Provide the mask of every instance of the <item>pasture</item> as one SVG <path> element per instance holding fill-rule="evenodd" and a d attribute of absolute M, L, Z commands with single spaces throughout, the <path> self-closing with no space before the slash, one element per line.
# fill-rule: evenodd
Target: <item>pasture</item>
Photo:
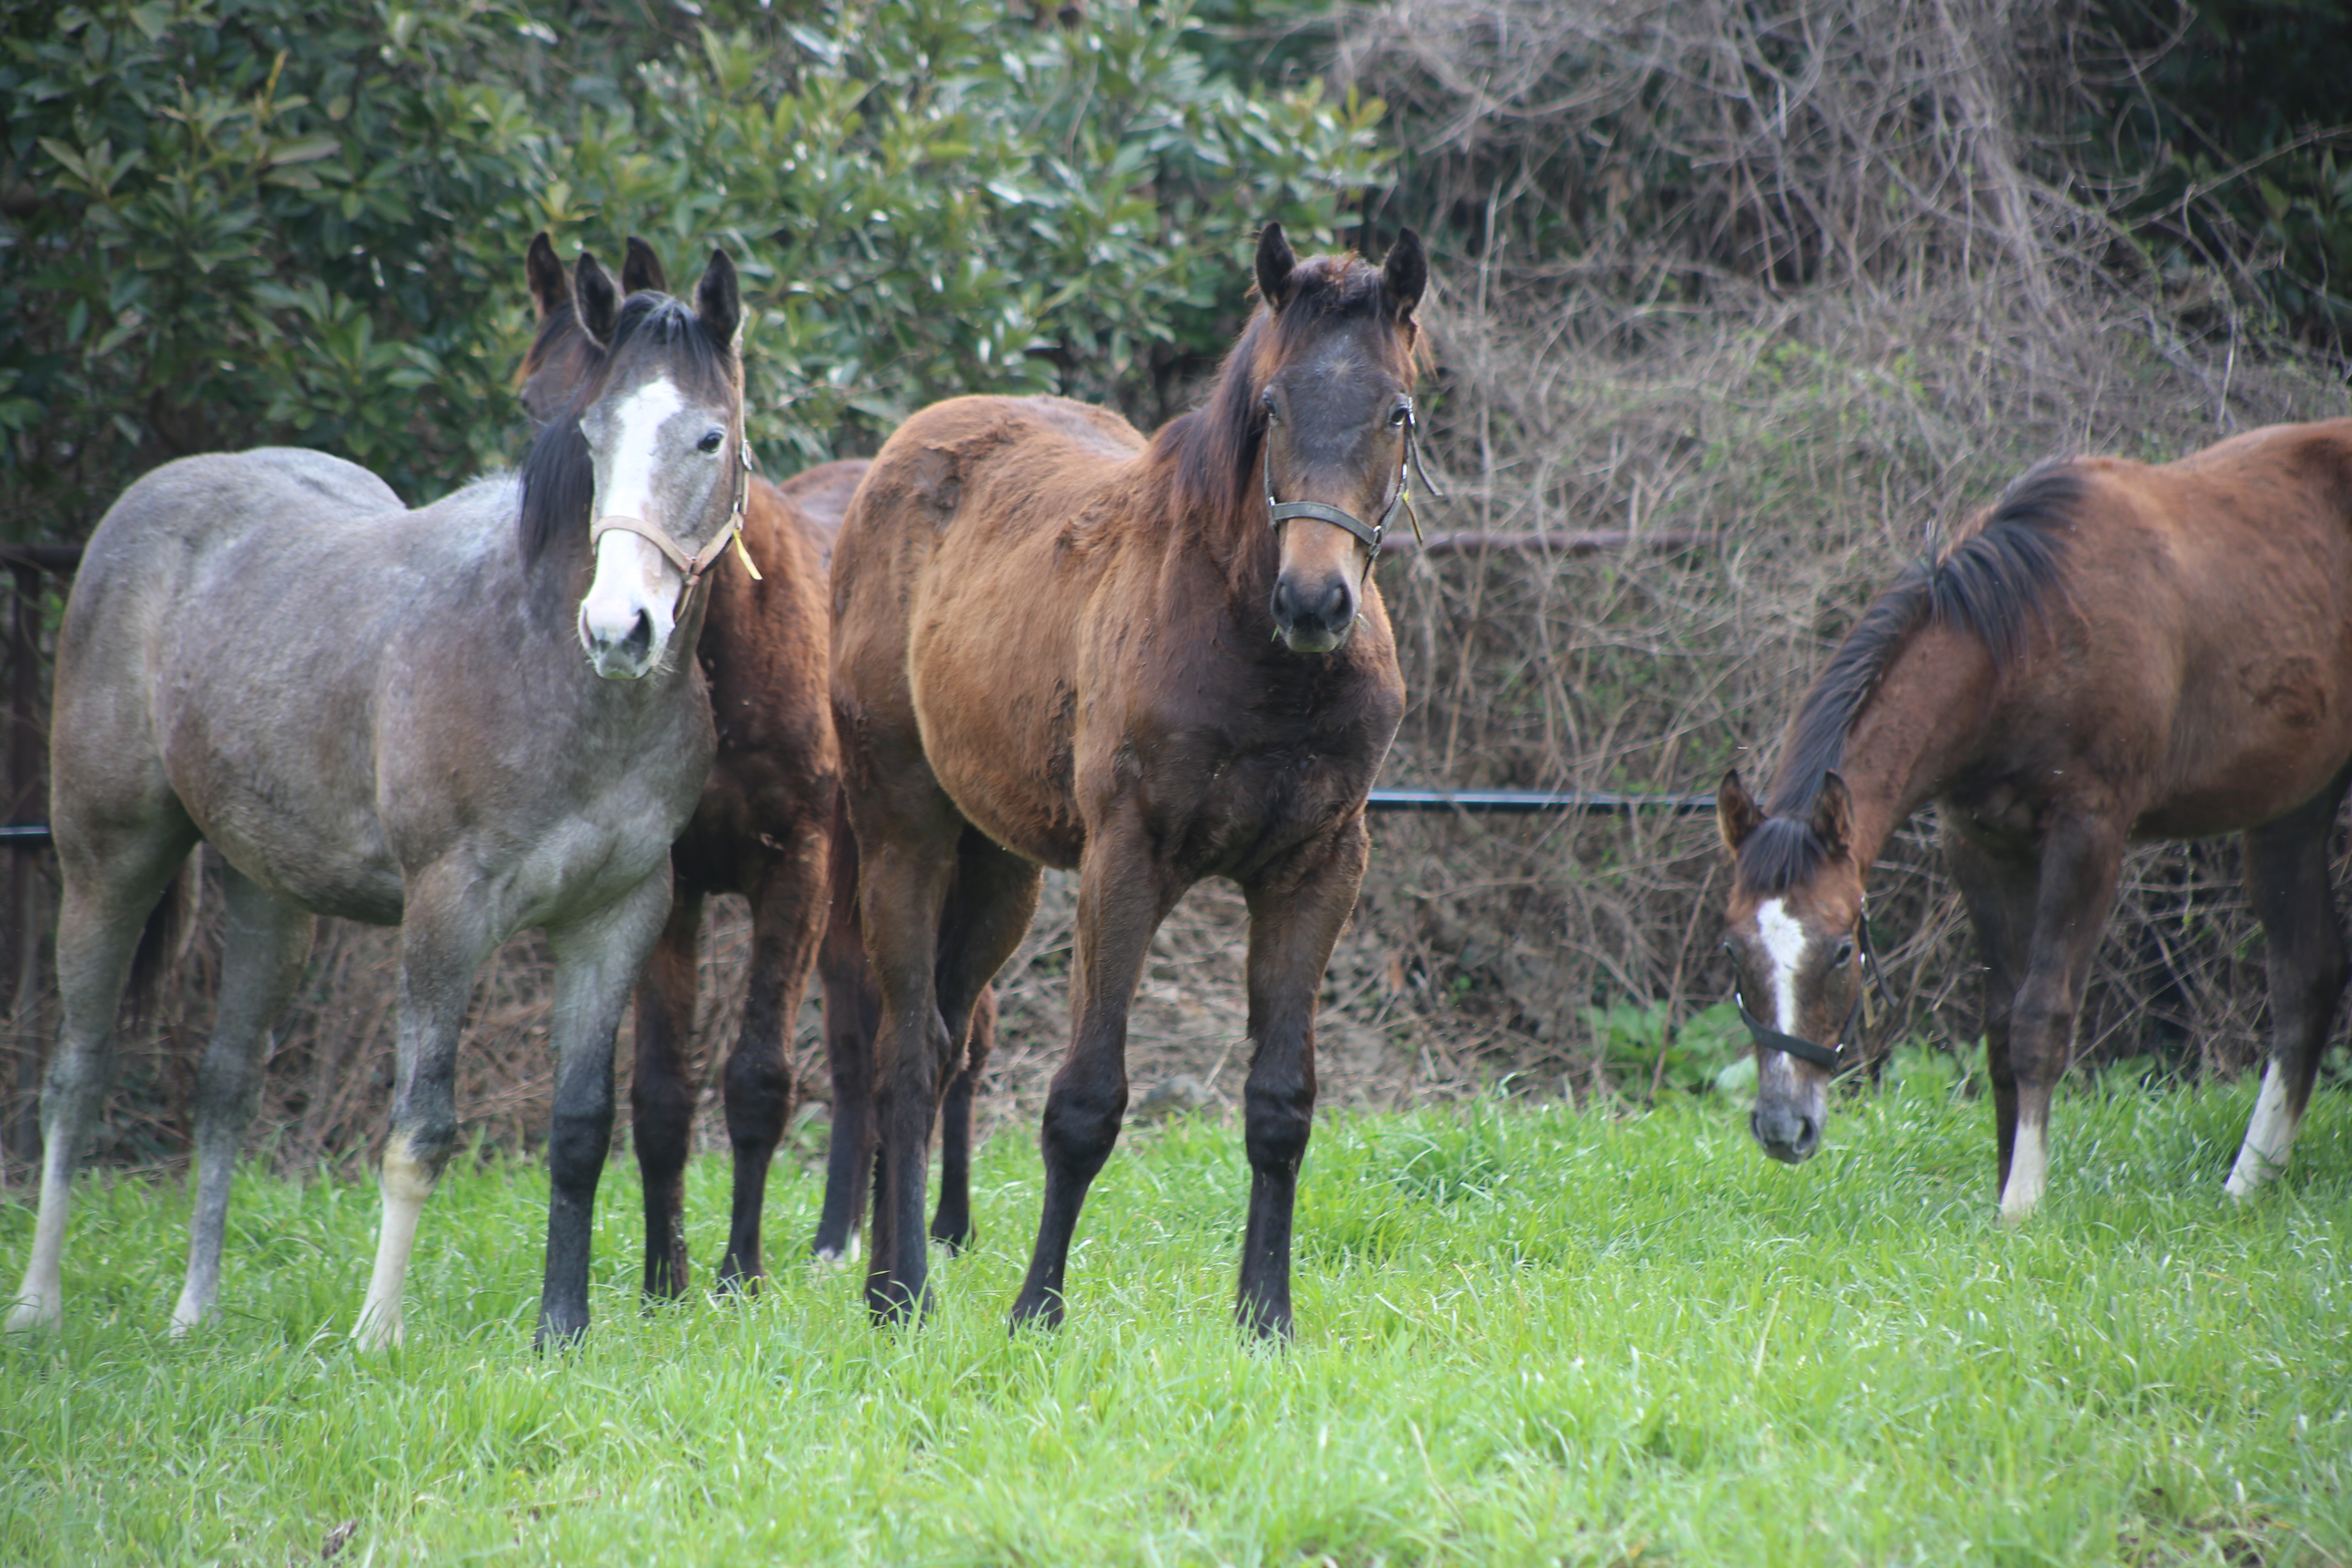
<path fill-rule="evenodd" d="M 986 1142 L 975 1165 L 976 1251 L 936 1268 L 940 1310 L 918 1333 L 870 1328 L 856 1276 L 793 1261 L 820 1195 L 814 1163 L 780 1169 L 767 1223 L 780 1268 L 760 1299 L 636 1309 L 636 1177 L 614 1160 L 597 1212 L 590 1336 L 560 1355 L 530 1350 L 547 1178 L 536 1163 L 458 1159 L 436 1196 L 412 1274 L 407 1346 L 363 1355 L 347 1339 L 378 1208 L 374 1184 L 239 1177 L 220 1312 L 184 1343 L 163 1334 L 182 1260 L 187 1201 L 177 1183 L 115 1174 L 85 1180 L 63 1332 L 0 1345 L 0 1563 L 2352 1563 L 2352 1121 L 2339 1092 L 2320 1094 L 2291 1174 L 2240 1208 L 2220 1188 L 2252 1103 L 2252 1080 L 2169 1093 L 2078 1076 L 2063 1091 L 2050 1199 L 2022 1228 L 1994 1223 L 1988 1107 L 1942 1055 L 1906 1051 L 1885 1089 L 1843 1105 L 1825 1152 L 1799 1170 L 1761 1158 L 1743 1125 L 1744 1098 L 1671 1096 L 1652 1112 L 1615 1116 L 1500 1102 L 1325 1119 L 1300 1184 L 1297 1344 L 1257 1347 L 1231 1328 L 1232 1271 L 1248 1174 L 1235 1126 L 1208 1118 L 1129 1131 L 1097 1184 L 1078 1238 L 1069 1321 L 1057 1334 L 1004 1332 L 1041 1195 L 1034 1135 L 1017 1122 Z M 725 1161 L 705 1155 L 688 1167 L 690 1239 L 701 1261 L 723 1238 Z M 32 1213 L 0 1206 L 0 1257 L 24 1254 Z"/>

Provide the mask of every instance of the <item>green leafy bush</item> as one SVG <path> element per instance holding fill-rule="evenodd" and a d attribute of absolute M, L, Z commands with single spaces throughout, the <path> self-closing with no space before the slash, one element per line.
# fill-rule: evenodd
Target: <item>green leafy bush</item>
<path fill-rule="evenodd" d="M 0 37 L 0 537 L 78 537 L 129 478 L 177 454 L 280 441 L 327 447 L 377 469 L 413 500 L 432 496 L 510 450 L 520 418 L 508 388 L 530 327 L 519 258 L 536 229 L 612 254 L 628 231 L 651 237 L 688 282 L 706 246 L 728 245 L 752 283 L 754 433 L 805 460 L 870 447 L 913 406 L 968 390 L 1144 395 L 1216 347 L 1235 319 L 1245 238 L 1269 216 L 1325 244 L 1359 189 L 1381 178 L 1378 101 L 1328 100 L 1315 86 L 1254 96 L 1203 65 L 1186 0 L 1102 10 L 1080 31 L 1037 27 L 988 0 L 759 5 L 733 0 L 659 24 L 530 1 L 436 7 L 266 0 L 114 0 L 16 8 Z"/>

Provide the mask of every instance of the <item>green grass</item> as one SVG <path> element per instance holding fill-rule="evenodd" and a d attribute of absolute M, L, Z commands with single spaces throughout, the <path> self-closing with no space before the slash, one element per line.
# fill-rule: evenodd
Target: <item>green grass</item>
<path fill-rule="evenodd" d="M 177 1184 L 92 1179 L 76 1215 L 64 1334 L 0 1345 L 0 1564 L 314 1561 L 331 1528 L 358 1521 L 339 1563 L 2331 1563 L 2352 1562 L 2352 1106 L 2322 1097 L 2289 1178 L 2241 1211 L 2220 1194 L 2252 1085 L 2175 1094 L 2084 1089 L 2061 1101 L 2048 1206 L 2017 1233 L 1993 1224 L 1989 1111 L 1919 1064 L 1893 1090 L 1840 1107 L 1825 1152 L 1801 1170 L 1774 1167 L 1748 1144 L 1740 1107 L 1714 1099 L 1626 1119 L 1486 1106 L 1326 1122 L 1309 1157 L 1297 1232 L 1299 1342 L 1285 1352 L 1246 1346 L 1226 1326 L 1246 1173 L 1236 1131 L 1202 1121 L 1129 1136 L 1097 1185 L 1073 1262 L 1071 1321 L 1055 1337 L 1003 1332 L 1038 1204 L 1038 1158 L 1025 1129 L 992 1140 L 977 1173 L 982 1247 L 937 1270 L 941 1310 L 920 1332 L 869 1329 L 852 1278 L 799 1262 L 818 1189 L 814 1173 L 779 1176 L 767 1234 L 786 1262 L 761 1300 L 639 1312 L 632 1295 L 639 1213 L 634 1173 L 616 1159 L 601 1210 L 594 1330 L 574 1353 L 531 1352 L 545 1182 L 527 1164 L 452 1173 L 429 1208 L 411 1282 L 408 1347 L 362 1355 L 345 1339 L 363 1287 L 377 1204 L 372 1187 L 247 1178 L 237 1194 L 223 1314 L 185 1344 L 161 1332 L 177 1287 L 186 1203 Z M 702 1161 L 688 1193 L 698 1264 L 723 1230 L 724 1163 Z M 0 1268 L 21 1266 L 33 1215 L 0 1207 Z"/>

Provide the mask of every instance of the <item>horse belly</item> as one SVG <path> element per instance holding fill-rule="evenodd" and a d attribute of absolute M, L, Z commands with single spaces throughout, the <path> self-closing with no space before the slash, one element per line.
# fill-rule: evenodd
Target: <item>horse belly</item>
<path fill-rule="evenodd" d="M 2260 826 L 2306 802 L 2330 784 L 2352 756 L 2352 668 L 2338 668 L 2309 652 L 2289 651 L 2233 660 L 2202 685 L 2194 702 L 2185 704 L 2168 746 L 2172 783 L 2134 826 L 2139 837 L 2183 837 L 2225 834 Z"/>
<path fill-rule="evenodd" d="M 941 616 L 913 641 L 908 681 L 923 752 L 936 779 L 967 819 L 995 843 L 1041 864 L 1066 868 L 1076 866 L 1086 837 L 1075 791 L 1075 743 L 1081 700 L 1078 679 L 1068 670 L 1067 651 L 1037 627 L 1009 627 L 1001 613 L 982 618 L 968 608 L 961 626 Z M 992 637 L 959 636 L 962 625 L 993 627 Z"/>

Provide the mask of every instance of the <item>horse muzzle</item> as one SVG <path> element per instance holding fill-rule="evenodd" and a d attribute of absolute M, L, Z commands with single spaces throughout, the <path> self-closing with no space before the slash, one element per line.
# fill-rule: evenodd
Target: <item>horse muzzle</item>
<path fill-rule="evenodd" d="M 1359 610 L 1358 590 L 1342 574 L 1331 574 L 1300 585 L 1286 574 L 1276 578 L 1270 608 L 1277 635 L 1294 653 L 1318 654 L 1335 651 L 1345 643 L 1356 622 Z"/>
<path fill-rule="evenodd" d="M 1751 1112 L 1750 1130 L 1761 1148 L 1770 1157 L 1783 1163 L 1799 1164 L 1810 1158 L 1819 1148 L 1822 1129 L 1820 1118 L 1786 1105 L 1759 1105 Z"/>
<path fill-rule="evenodd" d="M 675 626 L 674 607 L 680 591 L 679 574 L 664 555 L 635 532 L 616 530 L 601 534 L 595 545 L 594 574 L 578 612 L 578 633 L 593 670 L 604 679 L 640 680 L 659 667 Z"/>

